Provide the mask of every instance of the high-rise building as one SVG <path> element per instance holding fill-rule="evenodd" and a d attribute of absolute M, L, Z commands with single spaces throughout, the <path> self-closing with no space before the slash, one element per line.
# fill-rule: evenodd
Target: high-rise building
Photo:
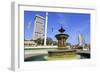
<path fill-rule="evenodd" d="M 34 21 L 35 19 L 34 24 L 33 36 L 33 40 L 35 40 L 39 38 L 44 38 L 44 22 L 45 20 L 42 16 L 36 15 Z"/>
<path fill-rule="evenodd" d="M 79 46 L 80 46 L 84 47 L 85 45 L 85 41 L 81 33 L 80 35 L 79 33 L 78 38 Z"/>

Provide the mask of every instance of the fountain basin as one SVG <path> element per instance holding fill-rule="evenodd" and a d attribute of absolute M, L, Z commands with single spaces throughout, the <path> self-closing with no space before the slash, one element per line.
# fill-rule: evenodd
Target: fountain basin
<path fill-rule="evenodd" d="M 80 57 L 78 55 L 77 57 L 76 50 L 70 49 L 72 50 L 67 49 L 65 50 L 61 50 L 57 49 L 57 50 L 48 51 L 48 60 L 60 60 L 64 59 L 62 60 L 67 59 L 76 59 Z"/>

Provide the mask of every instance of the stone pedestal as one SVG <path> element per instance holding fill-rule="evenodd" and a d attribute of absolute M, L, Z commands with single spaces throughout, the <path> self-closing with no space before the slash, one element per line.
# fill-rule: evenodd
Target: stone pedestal
<path fill-rule="evenodd" d="M 68 35 L 66 34 L 58 34 L 54 37 L 56 37 L 58 41 L 58 48 L 60 49 L 67 48 L 66 45 L 66 40 L 68 37 Z"/>

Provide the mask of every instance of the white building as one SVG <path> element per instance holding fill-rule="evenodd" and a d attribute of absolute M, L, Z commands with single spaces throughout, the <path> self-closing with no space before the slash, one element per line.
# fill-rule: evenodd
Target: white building
<path fill-rule="evenodd" d="M 79 47 L 80 46 L 84 47 L 85 45 L 85 41 L 82 35 L 80 33 L 78 36 Z"/>
<path fill-rule="evenodd" d="M 34 25 L 33 36 L 33 40 L 35 40 L 39 38 L 44 38 L 44 22 L 45 20 L 42 16 L 36 15 L 34 21 Z"/>

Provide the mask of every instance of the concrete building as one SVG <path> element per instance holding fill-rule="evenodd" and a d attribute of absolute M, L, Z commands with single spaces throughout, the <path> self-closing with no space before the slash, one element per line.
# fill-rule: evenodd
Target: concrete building
<path fill-rule="evenodd" d="M 45 20 L 42 16 L 36 15 L 34 21 L 35 19 L 34 25 L 33 36 L 33 40 L 35 40 L 39 38 L 44 38 L 44 22 Z"/>

